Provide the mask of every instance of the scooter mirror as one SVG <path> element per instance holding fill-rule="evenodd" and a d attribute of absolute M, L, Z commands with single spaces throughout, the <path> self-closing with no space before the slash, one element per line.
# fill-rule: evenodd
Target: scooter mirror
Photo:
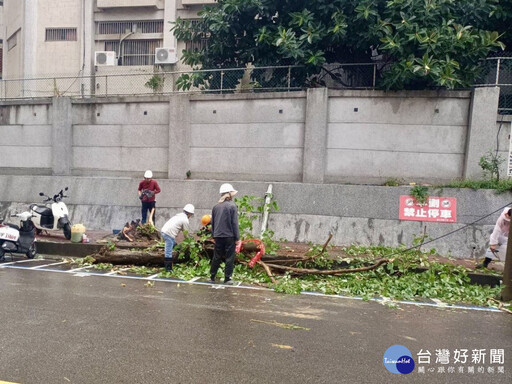
<path fill-rule="evenodd" d="M 40 191 L 39 196 L 44 196 L 44 194 L 45 193 L 41 192 Z"/>

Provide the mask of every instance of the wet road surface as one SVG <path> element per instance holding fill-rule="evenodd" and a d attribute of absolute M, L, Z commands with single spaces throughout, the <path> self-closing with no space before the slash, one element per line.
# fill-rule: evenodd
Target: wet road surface
<path fill-rule="evenodd" d="M 512 383 L 512 316 L 503 313 L 400 305 L 400 309 L 392 309 L 378 303 L 327 297 L 282 295 L 270 291 L 168 282 L 51 272 L 35 269 L 18 269 L 0 268 L 2 340 L 0 346 L 0 380 L 23 383 L 394 383 L 398 381 L 420 383 Z M 419 351 L 431 352 L 431 364 L 423 364 L 425 374 L 416 369 L 408 375 L 395 375 L 385 369 L 382 358 L 386 349 L 399 343 L 411 351 L 417 364 Z M 453 364 L 454 349 L 469 349 L 467 364 Z M 451 352 L 449 364 L 436 363 L 436 350 L 447 349 Z M 470 361 L 474 349 L 486 351 L 486 361 L 476 365 Z M 491 349 L 504 351 L 503 363 L 490 363 Z"/>

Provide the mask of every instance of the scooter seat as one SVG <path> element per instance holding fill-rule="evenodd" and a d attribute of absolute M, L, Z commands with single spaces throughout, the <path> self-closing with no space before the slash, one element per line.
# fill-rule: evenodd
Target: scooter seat
<path fill-rule="evenodd" d="M 32 209 L 37 213 L 44 216 L 51 216 L 52 214 L 52 210 L 49 208 L 45 206 L 40 206 L 37 205 L 32 207 Z"/>

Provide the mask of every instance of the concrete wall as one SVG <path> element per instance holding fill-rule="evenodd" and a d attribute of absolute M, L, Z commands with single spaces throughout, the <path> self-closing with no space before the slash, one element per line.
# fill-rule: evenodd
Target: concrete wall
<path fill-rule="evenodd" d="M 259 180 L 302 181 L 305 110 L 306 99 L 303 94 L 296 98 L 290 97 L 234 99 L 230 97 L 220 98 L 193 98 L 190 102 L 190 169 L 195 178 L 222 179 L 229 175 L 229 179 Z"/>
<path fill-rule="evenodd" d="M 495 130 L 491 131 L 490 135 L 494 142 L 492 146 L 487 149 L 493 152 L 494 154 L 497 149 L 500 157 L 504 160 L 500 167 L 500 177 L 507 177 L 508 166 L 508 162 L 511 138 L 512 130 L 512 115 L 504 116 L 506 115 L 500 115 L 497 119 Z"/>
<path fill-rule="evenodd" d="M 401 244 L 412 246 L 413 238 L 426 232 L 433 239 L 457 229 L 464 229 L 448 237 L 425 246 L 425 250 L 435 248 L 442 254 L 463 258 L 479 257 L 484 253 L 491 229 L 500 212 L 498 212 L 474 225 L 464 228 L 468 224 L 510 203 L 512 194 L 508 193 L 497 195 L 491 191 L 443 189 L 442 195 L 457 198 L 457 224 L 427 223 L 398 220 L 400 195 L 408 195 L 411 187 L 392 187 L 322 184 L 286 183 L 274 183 L 273 195 L 280 208 L 279 212 L 270 214 L 269 226 L 275 233 L 275 239 L 285 238 L 291 241 L 322 243 L 326 240 L 329 232 L 333 233 L 332 245 L 347 245 L 351 244 L 397 246 Z M 125 222 L 140 217 L 140 203 L 137 197 L 138 178 L 21 176 L 3 175 L 0 179 L 0 218 L 7 218 L 10 212 L 26 209 L 28 203 L 38 201 L 40 191 L 52 194 L 64 187 L 69 186 L 69 205 L 72 223 L 83 223 L 87 228 L 109 230 L 123 227 Z M 185 204 L 193 203 L 197 212 L 191 222 L 192 229 L 199 229 L 201 216 L 210 212 L 218 197 L 218 191 L 221 181 L 160 179 L 159 183 L 163 192 L 157 196 L 156 226 L 160 228 L 168 218 L 180 211 Z M 232 182 L 240 195 L 263 197 L 268 186 L 266 182 L 240 182 Z"/>
<path fill-rule="evenodd" d="M 432 182 L 460 177 L 463 171 L 468 120 L 468 112 L 471 99 L 467 92 L 454 92 L 447 94 L 423 93 L 408 97 L 406 93 L 364 92 L 333 92 L 329 100 L 326 177 L 330 183 L 356 179 L 358 182 L 381 181 L 383 177 L 428 180 Z"/>
<path fill-rule="evenodd" d="M 399 196 L 409 194 L 409 187 L 390 187 L 341 185 L 337 182 L 380 183 L 394 176 L 409 181 L 447 180 L 476 173 L 478 166 L 466 160 L 470 154 L 476 160 L 488 151 L 498 136 L 501 152 L 508 153 L 510 118 L 505 118 L 500 131 L 496 119 L 495 88 L 482 92 L 428 93 L 391 93 L 359 91 L 329 92 L 323 88 L 294 93 L 218 95 L 185 95 L 78 100 L 62 97 L 39 101 L 3 103 L 0 109 L 0 217 L 13 210 L 25 209 L 27 203 L 38 201 L 40 191 L 54 193 L 66 186 L 70 187 L 72 222 L 82 222 L 90 229 L 114 229 L 140 216 L 136 188 L 145 169 L 152 169 L 163 190 L 158 197 L 157 227 L 188 203 L 196 205 L 196 228 L 201 215 L 210 211 L 216 201 L 220 184 L 230 180 L 242 194 L 263 196 L 269 182 L 275 183 L 274 195 L 282 210 L 271 216 L 270 225 L 277 238 L 322 243 L 330 230 L 334 233 L 333 245 L 359 244 L 410 245 L 414 236 L 423 233 L 424 227 L 432 238 L 459 228 L 510 203 L 511 194 L 496 195 L 491 191 L 443 190 L 443 196 L 458 198 L 458 224 L 430 224 L 397 220 Z M 497 218 L 496 214 L 432 246 L 444 254 L 451 253 L 458 258 L 483 255 L 489 231 Z M 191 180 L 185 180 L 187 171 L 191 171 Z"/>
<path fill-rule="evenodd" d="M 212 95 L 183 95 L 76 100 L 62 97 L 30 103 L 10 102 L 3 105 L 0 128 L 10 139 L 0 144 L 6 150 L 0 156 L 1 173 L 139 177 L 145 169 L 152 169 L 159 178 L 184 179 L 189 170 L 193 179 L 206 179 L 320 183 L 347 183 L 381 184 L 392 178 L 418 182 L 440 183 L 463 177 L 480 178 L 482 173 L 478 163 L 479 158 L 496 145 L 495 126 L 498 88 L 491 88 L 465 92 L 432 92 L 328 91 L 324 89 L 312 89 L 307 92 Z M 509 150 L 508 134 L 502 125 L 499 137 L 501 150 Z M 23 154 L 22 161 L 11 155 L 16 152 Z M 28 155 L 37 151 L 36 158 Z M 19 127 L 26 130 L 20 134 Z"/>
<path fill-rule="evenodd" d="M 168 165 L 169 121 L 168 102 L 155 102 L 151 103 L 138 102 L 134 103 L 104 103 L 90 104 L 82 103 L 73 105 L 72 120 L 72 156 L 71 173 L 77 175 L 130 175 L 141 174 L 147 169 L 152 169 L 156 177 L 167 177 Z"/>
<path fill-rule="evenodd" d="M 52 174 L 52 154 L 53 150 L 52 135 L 52 107 L 50 102 L 39 103 L 11 104 L 5 104 L 0 107 L 0 173 L 21 174 Z"/>

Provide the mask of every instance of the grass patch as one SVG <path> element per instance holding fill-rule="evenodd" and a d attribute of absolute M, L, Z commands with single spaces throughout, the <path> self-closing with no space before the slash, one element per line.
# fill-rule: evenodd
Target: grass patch
<path fill-rule="evenodd" d="M 455 180 L 442 187 L 449 188 L 461 188 L 482 189 L 494 189 L 497 193 L 502 193 L 506 191 L 512 191 L 512 179 L 498 180 Z"/>

